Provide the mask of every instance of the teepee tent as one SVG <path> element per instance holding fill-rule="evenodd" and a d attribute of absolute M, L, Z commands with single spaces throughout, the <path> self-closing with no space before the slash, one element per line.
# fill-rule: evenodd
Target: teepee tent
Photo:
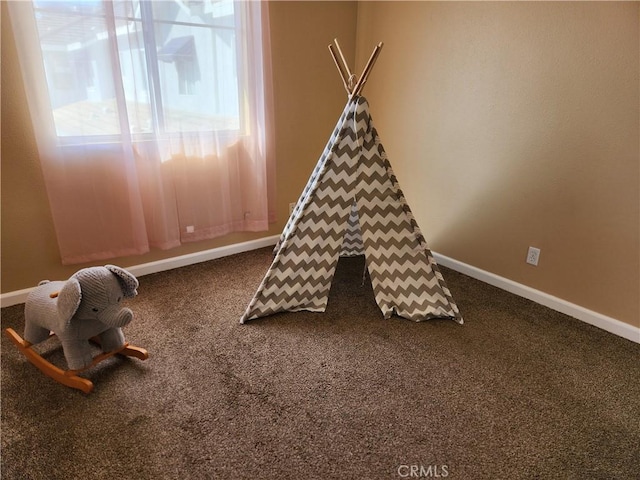
<path fill-rule="evenodd" d="M 378 44 L 356 86 L 347 67 L 346 74 L 337 59 L 334 50 L 330 48 L 349 94 L 349 100 L 276 246 L 273 262 L 241 320 L 243 322 L 280 312 L 305 310 L 317 312 L 325 312 L 332 280 L 340 256 L 364 255 L 376 301 L 385 319 L 395 315 L 416 321 L 437 318 L 450 318 L 462 324 L 462 318 L 453 298 L 400 189 L 370 116 L 368 102 L 360 93 L 382 44 Z"/>

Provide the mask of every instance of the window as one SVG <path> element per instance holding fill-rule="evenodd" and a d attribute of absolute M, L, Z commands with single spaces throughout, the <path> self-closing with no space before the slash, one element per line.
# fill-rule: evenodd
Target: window
<path fill-rule="evenodd" d="M 242 75 L 238 66 L 245 62 L 237 56 L 245 50 L 239 45 L 237 32 L 241 24 L 233 2 L 226 0 L 115 1 L 107 8 L 101 1 L 87 0 L 34 0 L 34 9 L 56 134 L 64 143 L 72 143 L 80 137 L 98 137 L 103 141 L 127 131 L 143 139 L 146 134 L 162 135 L 180 132 L 214 131 L 219 132 L 237 132 L 242 129 Z"/>
<path fill-rule="evenodd" d="M 34 0 L 9 2 L 8 6 L 41 164 L 62 260 L 65 264 L 89 262 L 147 252 L 151 248 L 169 249 L 190 242 L 219 237 L 231 232 L 267 230 L 269 222 L 275 220 L 275 205 L 268 13 L 259 2 L 164 0 Z"/>

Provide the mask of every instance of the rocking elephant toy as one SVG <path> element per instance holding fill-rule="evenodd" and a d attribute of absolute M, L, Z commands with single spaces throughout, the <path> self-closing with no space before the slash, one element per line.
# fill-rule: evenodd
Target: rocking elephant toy
<path fill-rule="evenodd" d="M 120 305 L 123 300 L 137 296 L 138 281 L 130 272 L 117 266 L 107 265 L 103 267 L 93 267 L 80 270 L 66 281 L 43 281 L 28 295 L 25 306 L 25 321 L 24 340 L 12 328 L 5 329 L 8 335 L 33 364 L 49 376 L 66 385 L 90 393 L 94 384 L 76 374 L 116 354 L 135 357 L 145 361 L 148 357 L 146 350 L 126 344 L 122 328 L 131 322 L 133 315 L 131 310 Z M 53 332 L 60 341 L 69 370 L 64 371 L 50 363 L 30 347 L 49 338 Z M 103 353 L 93 358 L 91 342 L 99 345 Z"/>

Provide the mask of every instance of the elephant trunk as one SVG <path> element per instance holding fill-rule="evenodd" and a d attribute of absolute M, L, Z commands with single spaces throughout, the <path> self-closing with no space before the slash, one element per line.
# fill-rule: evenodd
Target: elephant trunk
<path fill-rule="evenodd" d="M 103 312 L 103 314 L 100 319 L 100 321 L 111 328 L 123 327 L 129 324 L 133 318 L 133 312 L 128 308 L 119 308 L 112 310 Z"/>

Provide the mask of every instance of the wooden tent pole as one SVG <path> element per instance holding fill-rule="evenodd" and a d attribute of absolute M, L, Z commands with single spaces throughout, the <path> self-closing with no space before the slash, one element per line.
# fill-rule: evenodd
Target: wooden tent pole
<path fill-rule="evenodd" d="M 340 46 L 337 38 L 335 37 L 334 42 L 339 54 L 343 65 L 346 70 L 347 76 L 347 83 L 349 87 L 349 91 L 350 93 L 354 85 L 353 86 L 353 81 L 355 77 L 351 71 L 347 63 Z"/>
<path fill-rule="evenodd" d="M 337 39 L 334 39 L 335 45 L 331 44 L 328 47 L 343 82 L 344 87 L 350 98 L 359 95 L 362 90 L 375 63 L 382 47 L 383 47 L 383 43 L 381 42 L 375 47 L 365 67 L 361 76 L 353 87 L 352 89 L 351 86 L 352 82 L 355 77 L 351 72 L 347 64 Z M 340 59 L 336 53 L 336 49 L 337 49 Z"/>
<path fill-rule="evenodd" d="M 355 86 L 352 91 L 350 96 L 355 96 L 359 95 L 363 88 L 373 67 L 383 45 L 381 41 L 374 49 L 370 57 L 360 78 Z"/>
<path fill-rule="evenodd" d="M 349 87 L 347 77 L 343 67 L 340 63 L 336 54 L 334 48 L 331 43 L 328 47 L 331 53 L 332 57 L 342 79 L 344 87 L 349 95 L 351 95 L 351 91 Z"/>

